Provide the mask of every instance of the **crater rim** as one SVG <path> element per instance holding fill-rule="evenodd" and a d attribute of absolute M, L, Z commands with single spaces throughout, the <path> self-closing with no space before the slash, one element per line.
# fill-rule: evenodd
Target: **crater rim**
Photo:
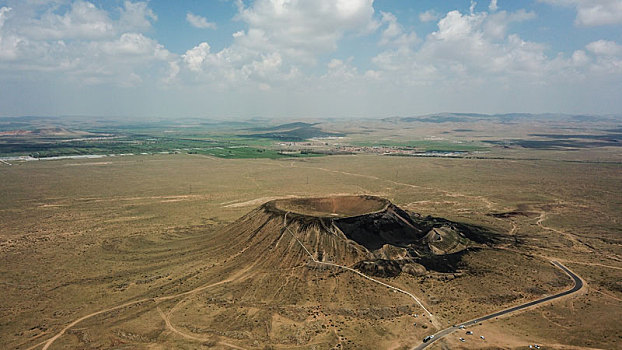
<path fill-rule="evenodd" d="M 308 217 L 329 218 L 334 218 L 339 219 L 363 216 L 386 211 L 392 203 L 389 200 L 381 197 L 370 195 L 338 195 L 334 196 L 310 197 L 301 197 L 278 199 L 266 203 L 266 205 L 280 212 L 300 215 Z"/>

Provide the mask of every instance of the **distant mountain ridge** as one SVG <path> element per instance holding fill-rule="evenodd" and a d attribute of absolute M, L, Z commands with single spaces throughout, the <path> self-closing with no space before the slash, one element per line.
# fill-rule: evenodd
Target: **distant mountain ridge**
<path fill-rule="evenodd" d="M 436 113 L 418 116 L 411 116 L 405 117 L 397 116 L 380 119 L 381 121 L 394 123 L 399 122 L 409 123 L 413 122 L 432 123 L 459 122 L 473 122 L 485 120 L 496 120 L 502 122 L 507 122 L 532 119 L 537 120 L 549 120 L 588 121 L 610 121 L 616 117 L 612 116 L 587 115 L 579 114 L 575 115 L 571 114 L 563 114 L 545 113 L 539 114 L 521 113 L 488 114 L 474 113 Z"/>
<path fill-rule="evenodd" d="M 268 127 L 258 127 L 247 129 L 253 131 L 260 131 L 259 133 L 243 134 L 237 135 L 243 137 L 264 138 L 284 141 L 302 141 L 313 138 L 334 137 L 342 137 L 347 135 L 343 133 L 322 131 L 323 130 L 316 126 L 318 123 L 294 122 Z"/>

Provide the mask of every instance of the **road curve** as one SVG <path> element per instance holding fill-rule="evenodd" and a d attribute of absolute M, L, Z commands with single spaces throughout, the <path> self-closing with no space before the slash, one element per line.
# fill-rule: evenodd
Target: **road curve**
<path fill-rule="evenodd" d="M 566 267 L 557 261 L 549 261 L 554 265 L 559 268 L 572 278 L 574 282 L 574 286 L 570 289 L 562 292 L 523 304 L 499 311 L 485 316 L 452 326 L 435 333 L 433 338 L 428 341 L 417 346 L 412 350 L 419 350 L 424 349 L 440 339 L 452 333 L 457 330 L 462 326 L 466 327 L 474 325 L 484 321 L 515 312 L 552 300 L 577 292 L 582 288 L 584 284 L 581 278 Z"/>

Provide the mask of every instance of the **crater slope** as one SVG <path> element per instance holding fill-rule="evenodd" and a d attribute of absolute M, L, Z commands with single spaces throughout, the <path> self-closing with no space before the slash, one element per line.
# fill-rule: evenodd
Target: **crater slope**
<path fill-rule="evenodd" d="M 512 260 L 507 259 L 513 254 L 504 250 L 482 249 L 499 241 L 497 236 L 483 228 L 417 214 L 403 210 L 386 199 L 372 196 L 340 196 L 336 197 L 283 199 L 265 203 L 223 228 L 203 235 L 193 243 L 193 249 L 180 252 L 191 262 L 184 267 L 184 275 L 150 291 L 142 298 L 79 318 L 45 343 L 45 349 L 53 344 L 54 348 L 107 348 L 125 344 L 145 349 L 155 344 L 167 344 L 161 348 L 187 348 L 244 349 L 368 349 L 407 348 L 454 319 L 448 319 L 447 312 L 459 308 L 461 312 L 482 313 L 495 310 L 518 297 L 506 291 L 507 282 L 490 284 L 491 291 L 482 293 L 480 286 L 483 279 L 509 275 L 519 265 L 530 271 L 542 265 L 539 261 L 518 255 Z M 477 292 L 459 294 L 477 298 L 455 303 L 456 288 L 468 291 L 475 285 Z M 559 277 L 553 267 L 544 268 L 550 283 L 556 283 Z M 533 280 L 519 285 L 521 294 L 533 288 Z M 554 288 L 543 284 L 540 293 L 549 293 Z M 465 270 L 463 274 L 449 273 L 457 270 Z"/>
<path fill-rule="evenodd" d="M 313 198 L 300 198 L 276 200 L 266 203 L 247 216 L 251 217 L 264 216 L 268 221 L 276 220 L 287 227 L 318 261 L 327 261 L 353 266 L 363 272 L 378 276 L 396 276 L 403 271 L 413 274 L 422 274 L 429 269 L 445 272 L 455 271 L 461 255 L 468 250 L 477 249 L 483 245 L 489 245 L 498 240 L 497 236 L 483 228 L 432 217 L 424 217 L 418 214 L 403 210 L 386 199 L 380 197 L 360 195 Z M 285 257 L 291 256 L 292 251 L 282 252 Z"/>

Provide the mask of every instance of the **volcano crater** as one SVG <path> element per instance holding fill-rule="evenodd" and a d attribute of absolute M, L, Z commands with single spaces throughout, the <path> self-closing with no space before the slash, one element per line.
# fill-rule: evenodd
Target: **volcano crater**
<path fill-rule="evenodd" d="M 320 217 L 341 218 L 356 217 L 381 212 L 387 210 L 391 203 L 389 200 L 375 196 L 363 195 L 351 195 L 349 196 L 319 197 L 315 198 L 303 198 L 283 199 L 272 201 L 274 208 L 283 212 L 289 212 L 305 216 Z"/>
<path fill-rule="evenodd" d="M 404 266 L 421 266 L 428 270 L 443 272 L 454 272 L 460 269 L 460 261 L 462 256 L 470 251 L 477 250 L 482 246 L 494 244 L 497 236 L 485 228 L 419 214 L 401 209 L 387 199 L 370 195 L 348 195 L 342 196 L 278 199 L 265 203 L 261 208 L 264 212 L 287 227 L 308 249 L 315 258 L 320 260 L 329 259 L 351 265 L 374 275 L 396 276 Z"/>

